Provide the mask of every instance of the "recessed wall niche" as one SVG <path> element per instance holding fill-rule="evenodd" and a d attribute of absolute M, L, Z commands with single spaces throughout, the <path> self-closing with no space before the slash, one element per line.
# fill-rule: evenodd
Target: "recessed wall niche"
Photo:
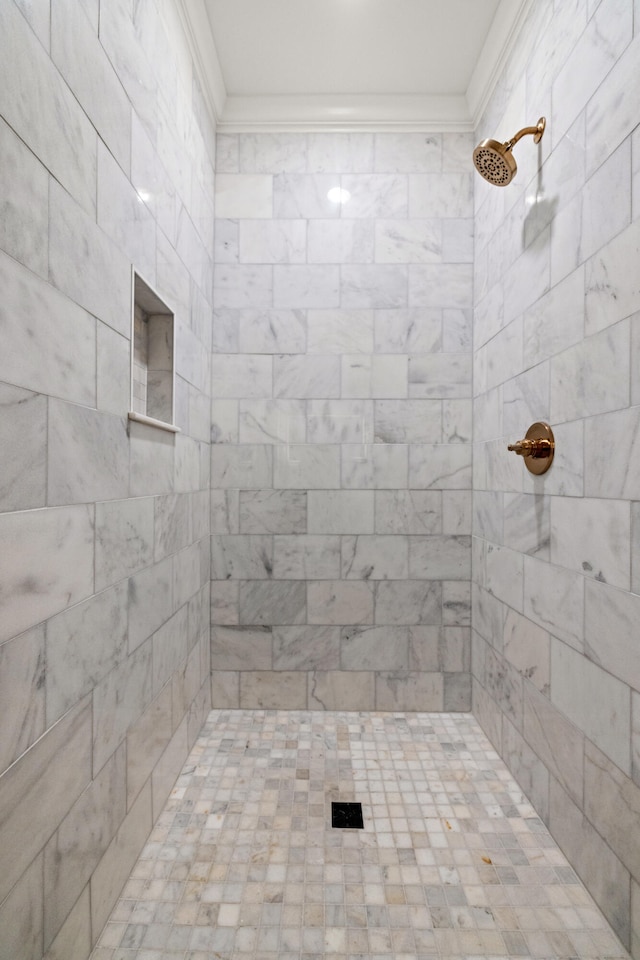
<path fill-rule="evenodd" d="M 138 274 L 133 272 L 133 304 L 131 370 L 131 408 L 128 418 L 178 432 L 174 424 L 174 313 Z"/>

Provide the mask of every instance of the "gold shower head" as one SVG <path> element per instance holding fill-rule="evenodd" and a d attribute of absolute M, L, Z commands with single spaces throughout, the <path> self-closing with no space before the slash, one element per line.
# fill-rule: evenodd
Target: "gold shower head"
<path fill-rule="evenodd" d="M 545 118 L 541 117 L 536 126 L 523 128 L 510 140 L 504 143 L 491 139 L 485 140 L 478 144 L 473 153 L 473 160 L 477 170 L 484 179 L 497 186 L 505 186 L 510 183 L 517 171 L 517 165 L 512 153 L 513 146 L 524 136 L 530 134 L 534 135 L 534 142 L 539 143 L 545 130 L 546 122 Z"/>

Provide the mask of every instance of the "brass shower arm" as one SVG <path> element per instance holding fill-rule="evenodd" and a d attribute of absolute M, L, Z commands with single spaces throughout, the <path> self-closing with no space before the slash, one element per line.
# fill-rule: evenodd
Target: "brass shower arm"
<path fill-rule="evenodd" d="M 511 150 L 516 143 L 523 137 L 527 135 L 533 135 L 535 144 L 539 143 L 545 130 L 546 122 L 545 118 L 541 117 L 536 126 L 531 126 L 523 128 L 515 134 L 513 138 L 506 142 L 505 146 L 507 150 Z"/>

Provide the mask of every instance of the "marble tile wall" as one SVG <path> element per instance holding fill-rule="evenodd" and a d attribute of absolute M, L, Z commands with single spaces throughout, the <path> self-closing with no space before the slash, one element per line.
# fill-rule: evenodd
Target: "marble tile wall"
<path fill-rule="evenodd" d="M 0 342 L 0 714 L 0 956 L 3 960 L 86 959 L 202 725 L 210 704 L 209 655 L 209 409 L 213 251 L 213 184 L 214 136 L 173 3 L 122 4 L 104 0 L 45 0 L 36 4 L 8 0 L 0 5 Z M 129 422 L 132 266 L 174 308 L 176 319 L 176 435 Z"/>
<path fill-rule="evenodd" d="M 640 18 L 632 0 L 545 0 L 532 6 L 514 52 L 479 125 L 476 136 L 503 139 L 545 114 L 549 125 L 538 148 L 527 138 L 517 145 L 518 177 L 504 190 L 475 180 L 473 619 L 473 711 L 518 778 L 632 955 L 640 958 L 640 865 L 633 840 L 640 831 L 638 620 L 640 616 L 637 427 L 639 414 L 640 208 L 638 201 Z M 557 454 L 550 472 L 535 479 L 506 447 L 538 419 L 549 420 L 556 434 Z"/>
<path fill-rule="evenodd" d="M 473 183 L 468 161 L 471 137 L 453 134 L 246 134 L 217 137 L 215 274 L 212 383 L 212 643 L 213 699 L 215 706 L 347 709 L 466 709 L 470 708 L 471 344 Z M 332 186 L 349 191 L 349 202 L 335 204 L 326 197 Z"/>
<path fill-rule="evenodd" d="M 473 182 L 468 160 L 473 138 L 456 134 L 245 134 L 217 137 L 211 460 L 212 498 L 212 694 L 214 706 L 388 710 L 466 710 L 470 709 L 471 349 Z M 335 204 L 326 195 L 334 186 L 350 192 L 349 202 Z"/>

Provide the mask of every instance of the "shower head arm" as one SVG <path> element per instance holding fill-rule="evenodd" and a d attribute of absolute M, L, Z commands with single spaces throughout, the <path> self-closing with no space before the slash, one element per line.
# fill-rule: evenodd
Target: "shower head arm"
<path fill-rule="evenodd" d="M 510 140 L 505 143 L 505 148 L 510 151 L 516 143 L 523 137 L 526 135 L 533 135 L 535 144 L 539 143 L 545 130 L 546 122 L 545 118 L 541 117 L 536 126 L 531 126 L 523 128 L 516 133 Z"/>

